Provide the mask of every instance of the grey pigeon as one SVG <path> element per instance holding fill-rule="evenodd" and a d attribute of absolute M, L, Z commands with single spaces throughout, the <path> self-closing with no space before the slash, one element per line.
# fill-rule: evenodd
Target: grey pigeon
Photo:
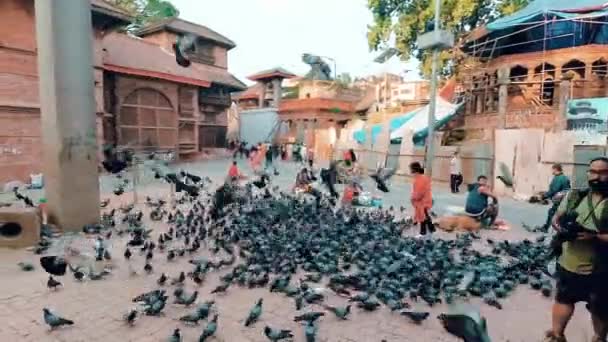
<path fill-rule="evenodd" d="M 45 323 L 49 325 L 52 329 L 65 325 L 73 325 L 74 323 L 72 320 L 66 319 L 56 315 L 51 312 L 48 308 L 44 308 L 43 310 L 43 314 Z"/>

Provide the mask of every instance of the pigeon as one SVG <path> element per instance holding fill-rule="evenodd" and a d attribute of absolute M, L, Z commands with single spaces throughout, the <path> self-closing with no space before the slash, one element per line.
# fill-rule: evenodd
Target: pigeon
<path fill-rule="evenodd" d="M 275 330 L 268 326 L 267 325 L 264 329 L 264 333 L 269 340 L 273 342 L 279 341 L 285 339 L 292 338 L 293 336 L 292 332 L 289 330 Z"/>
<path fill-rule="evenodd" d="M 462 339 L 466 342 L 490 342 L 490 339 L 487 333 L 487 326 L 486 321 L 480 314 L 478 310 L 468 305 L 450 306 L 448 313 L 445 313 L 438 316 L 439 320 L 448 332 Z"/>
<path fill-rule="evenodd" d="M 225 283 L 218 286 L 213 290 L 211 292 L 212 294 L 219 293 L 225 293 L 228 288 L 230 285 L 230 283 Z"/>
<path fill-rule="evenodd" d="M 429 312 L 425 312 L 407 311 L 401 311 L 400 314 L 409 318 L 410 318 L 410 320 L 416 324 L 420 324 L 420 323 L 428 318 L 430 314 Z"/>
<path fill-rule="evenodd" d="M 207 301 L 204 303 L 198 306 L 197 310 L 198 316 L 199 314 L 200 319 L 206 319 L 211 311 L 212 306 L 215 304 L 215 301 L 213 300 L 209 301 Z"/>
<path fill-rule="evenodd" d="M 177 301 L 176 299 L 176 304 L 180 304 L 182 305 L 189 306 L 193 304 L 196 300 L 198 296 L 198 291 L 194 291 L 192 295 L 186 298 L 185 298 L 182 296 L 179 297 Z"/>
<path fill-rule="evenodd" d="M 17 199 L 22 201 L 29 207 L 34 207 L 34 204 L 32 200 L 28 196 L 24 196 L 21 194 L 19 192 L 17 187 L 16 186 L 13 190 L 15 195 Z"/>
<path fill-rule="evenodd" d="M 334 307 L 326 305 L 324 307 L 328 310 L 332 312 L 336 317 L 341 319 L 343 320 L 347 320 L 347 316 L 350 314 L 351 306 L 352 305 L 348 305 L 345 307 Z"/>
<path fill-rule="evenodd" d="M 309 322 L 313 322 L 326 314 L 322 312 L 317 312 L 311 311 L 313 312 L 308 312 L 294 317 L 294 321 L 297 322 L 305 321 Z"/>
<path fill-rule="evenodd" d="M 62 286 L 62 283 L 56 280 L 50 275 L 48 280 L 47 283 L 47 288 L 55 290 L 58 288 L 56 287 Z"/>
<path fill-rule="evenodd" d="M 33 271 L 35 268 L 33 264 L 26 262 L 19 262 L 17 265 L 19 266 L 21 270 L 26 272 Z"/>
<path fill-rule="evenodd" d="M 171 285 L 183 285 L 184 282 L 186 278 L 185 274 L 182 270 L 177 278 L 173 278 L 171 281 Z"/>
<path fill-rule="evenodd" d="M 156 316 L 160 315 L 166 304 L 166 300 L 163 296 L 163 298 L 160 298 L 147 307 L 146 307 L 145 311 L 146 315 L 152 316 Z"/>
<path fill-rule="evenodd" d="M 180 331 L 180 329 L 176 329 L 172 332 L 174 333 L 168 338 L 167 342 L 182 342 L 182 337 Z"/>
<path fill-rule="evenodd" d="M 217 329 L 218 314 L 216 314 L 213 318 L 211 322 L 209 322 L 203 331 L 202 334 L 199 339 L 199 342 L 204 342 L 210 337 L 214 335 Z"/>
<path fill-rule="evenodd" d="M 65 275 L 68 265 L 64 258 L 56 256 L 45 256 L 40 258 L 40 263 L 44 270 L 49 274 L 57 276 L 61 276 Z"/>
<path fill-rule="evenodd" d="M 134 309 L 131 310 L 123 316 L 123 319 L 128 325 L 133 326 L 136 320 L 138 315 L 138 311 Z"/>
<path fill-rule="evenodd" d="M 167 279 L 167 275 L 166 277 L 165 273 L 162 273 L 159 279 L 157 280 L 157 284 L 160 286 L 164 286 Z"/>
<path fill-rule="evenodd" d="M 317 327 L 315 326 L 314 322 L 310 321 L 306 323 L 305 330 L 305 334 L 306 342 L 315 342 L 316 338 L 317 331 Z"/>
<path fill-rule="evenodd" d="M 132 253 L 128 247 L 125 249 L 124 256 L 125 260 L 129 260 L 131 258 L 132 254 Z"/>
<path fill-rule="evenodd" d="M 378 168 L 376 172 L 377 173 L 375 173 L 369 176 L 376 182 L 377 186 L 377 189 L 388 194 L 389 190 L 387 186 L 385 182 L 389 179 L 396 173 L 396 169 L 394 168 L 390 169 L 382 168 Z"/>
<path fill-rule="evenodd" d="M 203 319 L 200 315 L 198 311 L 198 309 L 196 312 L 180 317 L 179 320 L 185 323 L 191 323 L 198 324 L 199 321 Z"/>
<path fill-rule="evenodd" d="M 262 312 L 263 299 L 261 297 L 250 311 L 245 321 L 245 326 L 248 327 L 252 324 L 256 322 L 259 318 L 261 316 Z"/>
<path fill-rule="evenodd" d="M 74 323 L 72 320 L 66 319 L 56 315 L 51 312 L 48 308 L 44 308 L 43 311 L 43 315 L 45 323 L 50 326 L 51 330 L 52 329 L 65 325 L 73 325 Z"/>
<path fill-rule="evenodd" d="M 188 51 L 192 50 L 194 46 L 196 40 L 196 36 L 189 34 L 185 35 L 179 35 L 176 42 L 172 45 L 174 53 L 175 53 L 176 63 L 181 66 L 185 68 L 189 67 L 191 64 L 191 62 L 188 55 Z"/>
<path fill-rule="evenodd" d="M 68 264 L 69 267 L 72 272 L 74 277 L 77 281 L 81 281 L 84 279 L 85 275 L 80 269 L 80 267 L 73 268 L 72 266 Z"/>

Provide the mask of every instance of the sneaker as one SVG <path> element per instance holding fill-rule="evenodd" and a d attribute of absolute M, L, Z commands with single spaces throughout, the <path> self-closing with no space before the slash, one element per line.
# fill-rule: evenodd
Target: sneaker
<path fill-rule="evenodd" d="M 544 338 L 543 342 L 567 342 L 567 338 L 566 340 L 565 336 L 555 336 L 552 331 L 547 331 L 545 335 L 545 340 Z"/>

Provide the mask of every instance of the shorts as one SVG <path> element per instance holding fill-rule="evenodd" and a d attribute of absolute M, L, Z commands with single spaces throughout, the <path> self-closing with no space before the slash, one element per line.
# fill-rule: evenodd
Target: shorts
<path fill-rule="evenodd" d="M 586 302 L 590 313 L 603 319 L 608 319 L 608 294 L 605 287 L 608 285 L 608 273 L 585 275 L 577 274 L 564 269 L 561 265 L 557 264 L 556 273 L 556 301 L 561 304 L 575 304 L 579 302 Z"/>

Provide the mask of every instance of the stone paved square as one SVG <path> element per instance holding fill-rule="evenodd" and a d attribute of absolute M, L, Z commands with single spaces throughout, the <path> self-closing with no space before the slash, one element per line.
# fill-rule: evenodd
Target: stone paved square
<path fill-rule="evenodd" d="M 141 316 L 133 327 L 127 326 L 121 319 L 123 314 L 136 305 L 130 301 L 134 296 L 157 288 L 156 280 L 162 272 L 173 278 L 181 271 L 192 270 L 187 257 L 171 263 L 166 261 L 165 254 L 156 252 L 153 259 L 154 273 L 150 275 L 143 273 L 144 257 L 133 249 L 133 256 L 129 262 L 139 275 L 131 277 L 128 263 L 122 258 L 126 237 L 113 239 L 111 248 L 113 272 L 106 280 L 76 282 L 69 271 L 64 277 L 57 277 L 63 284 L 63 288 L 50 292 L 46 287 L 47 275 L 38 264 L 38 257 L 28 251 L 1 249 L 0 277 L 2 281 L 0 299 L 0 341 L 165 341 L 176 327 L 180 327 L 185 341 L 196 341 L 206 323 L 202 322 L 198 327 L 189 327 L 176 320 L 191 310 L 173 304 L 171 295 L 162 317 Z M 303 327 L 292 321 L 296 313 L 292 299 L 263 289 L 249 289 L 232 286 L 225 295 L 211 295 L 210 291 L 220 283 L 218 277 L 226 273 L 225 269 L 218 272 L 209 272 L 203 286 L 195 288 L 191 280 L 186 281 L 185 292 L 199 291 L 198 303 L 215 298 L 220 316 L 218 333 L 210 341 L 244 342 L 249 341 L 268 341 L 263 332 L 264 325 L 292 330 L 295 336 L 294 341 L 305 341 Z M 349 321 L 339 321 L 329 314 L 320 320 L 318 340 L 330 342 L 351 341 L 455 341 L 459 340 L 444 331 L 435 317 L 447 308 L 443 304 L 430 308 L 418 302 L 413 308 L 431 311 L 431 317 L 420 325 L 415 325 L 384 307 L 372 314 L 354 308 Z M 541 340 L 542 334 L 550 325 L 551 300 L 522 285 L 503 302 L 504 310 L 492 308 L 475 299 L 471 302 L 479 307 L 483 315 L 487 318 L 492 341 L 528 342 Z M 534 226 L 544 221 L 545 207 L 501 199 L 501 214 L 513 227 L 508 231 L 482 231 L 484 237 L 515 240 L 533 236 L 521 229 L 521 221 Z M 193 173 L 212 178 L 215 188 L 223 179 L 229 164 L 226 159 L 179 165 Z M 591 326 L 588 315 L 583 306 L 579 306 L 567 333 L 571 341 L 588 341 L 591 336 Z M 392 180 L 391 192 L 384 197 L 384 206 L 404 206 L 408 209 L 409 184 L 407 179 L 396 178 Z M 448 206 L 462 206 L 464 195 L 451 195 L 444 184 L 435 184 L 434 189 L 435 209 L 440 215 Z M 169 198 L 168 184 L 147 181 L 138 191 L 141 207 L 147 217 L 149 209 L 142 204 L 145 196 Z M 42 317 L 42 307 L 47 307 L 60 315 L 75 321 L 75 325 L 50 332 Z M 273 183 L 286 190 L 292 185 L 297 165 L 282 162 L 279 167 L 281 174 L 273 179 Z M 118 198 L 111 193 L 113 178 L 103 175 L 101 183 L 103 198 L 111 198 L 111 207 L 118 207 L 132 198 L 129 192 Z M 261 320 L 248 329 L 242 326 L 246 315 L 258 298 L 264 298 L 264 309 Z M 72 242 L 87 254 L 92 255 L 94 242 L 93 238 L 80 235 Z M 16 264 L 21 261 L 31 261 L 36 267 L 35 272 L 21 272 Z M 166 223 L 151 222 L 148 227 L 155 229 L 152 236 L 155 241 L 159 232 L 166 230 Z M 329 292 L 326 302 L 332 305 L 345 305 L 346 300 Z M 252 174 L 244 162 L 239 163 L 246 173 Z M 204 245 L 199 256 L 209 256 Z M 174 286 L 165 286 L 168 293 L 172 293 Z M 41 194 L 32 191 L 34 200 Z M 366 189 L 372 185 L 366 180 Z M 417 228 L 405 234 L 414 234 Z M 318 305 L 313 308 L 323 310 Z"/>

